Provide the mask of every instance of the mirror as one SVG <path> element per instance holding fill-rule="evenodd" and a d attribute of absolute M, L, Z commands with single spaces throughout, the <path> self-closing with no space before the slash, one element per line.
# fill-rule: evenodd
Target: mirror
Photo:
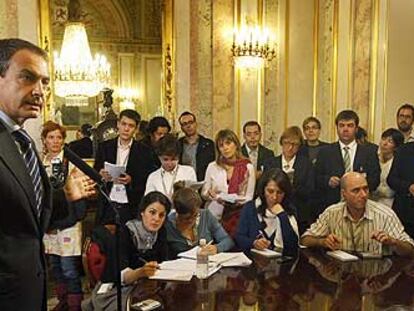
<path fill-rule="evenodd" d="M 114 109 L 117 113 L 121 110 L 127 108 L 136 109 L 141 115 L 143 119 L 148 119 L 160 113 L 161 101 L 162 47 L 162 0 L 79 0 L 81 21 L 85 26 L 92 55 L 96 53 L 105 55 L 111 66 L 110 83 L 109 87 L 115 90 L 114 95 Z M 76 101 L 63 98 L 55 95 L 51 105 L 51 117 L 68 127 L 77 127 L 86 122 L 94 124 L 101 120 L 103 108 L 102 104 L 96 96 L 83 101 Z M 69 0 L 50 0 L 51 52 L 60 51 L 61 49 L 65 24 L 68 18 L 68 7 Z M 129 99 L 119 91 L 121 88 L 131 90 L 137 95 Z"/>

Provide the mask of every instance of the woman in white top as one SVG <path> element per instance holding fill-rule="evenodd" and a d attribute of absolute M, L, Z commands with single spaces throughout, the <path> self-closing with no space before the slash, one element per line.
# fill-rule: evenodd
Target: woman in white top
<path fill-rule="evenodd" d="M 379 151 L 378 153 L 381 170 L 380 183 L 377 189 L 372 193 L 371 198 L 376 201 L 381 203 L 391 208 L 394 200 L 394 191 L 388 186 L 387 180 L 393 161 L 395 152 L 398 147 L 404 143 L 404 137 L 402 133 L 398 130 L 393 128 L 389 128 L 382 133 L 381 140 L 379 144 Z"/>
<path fill-rule="evenodd" d="M 206 171 L 205 183 L 202 190 L 202 196 L 207 201 L 206 206 L 217 219 L 222 219 L 223 226 L 230 236 L 234 237 L 237 226 L 241 208 L 243 204 L 253 198 L 255 186 L 255 169 L 248 159 L 244 158 L 241 151 L 241 144 L 235 133 L 228 129 L 218 131 L 215 142 L 217 157 L 216 161 L 209 164 Z"/>
<path fill-rule="evenodd" d="M 80 268 L 81 264 L 82 228 L 80 220 L 85 216 L 86 210 L 86 205 L 75 209 L 69 206 L 65 198 L 60 198 L 54 202 L 53 214 L 58 221 L 52 221 L 47 232 L 44 236 L 45 253 L 48 254 L 48 259 L 56 286 L 55 288 L 59 303 L 56 308 L 60 310 L 59 308 L 73 310 L 80 310 L 80 304 L 83 298 L 82 292 Z M 52 174 L 52 161 L 56 159 L 63 160 L 63 153 L 62 149 L 66 135 L 66 129 L 60 125 L 51 121 L 47 121 L 43 126 L 41 136 L 44 147 L 44 156 L 43 163 L 49 176 Z"/>
<path fill-rule="evenodd" d="M 168 134 L 160 139 L 156 147 L 156 152 L 161 163 L 161 167 L 149 175 L 146 185 L 145 195 L 146 194 L 153 191 L 158 191 L 164 194 L 171 200 L 173 192 L 173 186 L 176 181 L 186 181 L 197 182 L 195 170 L 190 166 L 178 164 L 179 158 L 179 146 L 176 137 L 172 134 Z"/>

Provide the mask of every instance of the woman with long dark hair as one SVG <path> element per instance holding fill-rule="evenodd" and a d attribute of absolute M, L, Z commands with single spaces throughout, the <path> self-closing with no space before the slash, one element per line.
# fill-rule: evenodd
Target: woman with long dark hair
<path fill-rule="evenodd" d="M 297 254 L 298 246 L 298 227 L 295 215 L 295 208 L 291 202 L 292 186 L 286 173 L 279 169 L 275 168 L 264 172 L 259 181 L 257 189 L 257 198 L 247 203 L 244 207 L 241 214 L 238 228 L 235 239 L 238 246 L 246 253 L 253 248 L 260 250 L 268 249 L 282 250 L 284 255 L 292 256 Z"/>

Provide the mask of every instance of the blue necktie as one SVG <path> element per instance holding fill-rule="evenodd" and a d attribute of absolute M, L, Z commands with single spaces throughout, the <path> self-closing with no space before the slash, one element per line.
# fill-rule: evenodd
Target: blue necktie
<path fill-rule="evenodd" d="M 26 131 L 20 129 L 12 133 L 12 134 L 16 141 L 19 143 L 23 157 L 25 163 L 34 186 L 34 190 L 36 202 L 35 203 L 37 213 L 37 217 L 40 217 L 42 200 L 42 184 L 40 172 L 40 164 L 37 157 L 32 141 Z"/>

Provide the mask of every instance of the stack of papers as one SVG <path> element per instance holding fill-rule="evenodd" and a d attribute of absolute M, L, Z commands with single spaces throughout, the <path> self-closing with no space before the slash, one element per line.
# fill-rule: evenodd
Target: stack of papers
<path fill-rule="evenodd" d="M 357 256 L 351 254 L 341 250 L 337 250 L 333 251 L 328 251 L 326 254 L 338 260 L 343 261 L 355 261 L 359 259 Z"/>
<path fill-rule="evenodd" d="M 272 258 L 281 257 L 282 255 L 282 253 L 274 251 L 269 249 L 259 250 L 252 248 L 251 251 L 253 253 L 258 254 L 265 257 Z"/>
<path fill-rule="evenodd" d="M 240 252 L 224 252 L 209 256 L 209 261 L 222 266 L 223 267 L 240 267 L 249 266 L 252 262 L 244 253 Z M 199 249 L 199 245 L 187 251 L 178 254 L 178 257 L 196 260 L 196 256 Z"/>
<path fill-rule="evenodd" d="M 153 276 L 148 278 L 151 279 L 163 280 L 182 281 L 190 281 L 192 277 L 196 274 L 196 260 L 184 258 L 174 260 L 162 262 L 159 268 Z M 220 269 L 221 265 L 211 262 L 208 269 L 208 278 Z"/>

